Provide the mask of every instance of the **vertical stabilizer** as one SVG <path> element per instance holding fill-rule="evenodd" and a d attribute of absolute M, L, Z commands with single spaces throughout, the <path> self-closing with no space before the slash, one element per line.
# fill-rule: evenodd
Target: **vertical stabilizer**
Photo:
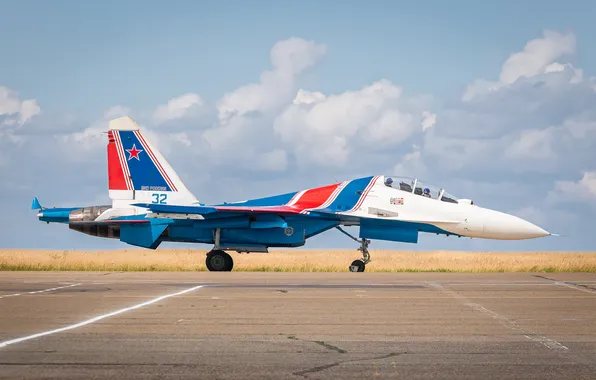
<path fill-rule="evenodd" d="M 190 192 L 170 165 L 157 149 L 148 140 L 134 120 L 127 116 L 110 120 L 109 126 L 107 151 L 108 161 L 108 175 L 109 195 L 113 202 L 113 207 L 124 207 L 133 203 L 150 203 L 184 205 L 198 203 L 197 198 Z"/>

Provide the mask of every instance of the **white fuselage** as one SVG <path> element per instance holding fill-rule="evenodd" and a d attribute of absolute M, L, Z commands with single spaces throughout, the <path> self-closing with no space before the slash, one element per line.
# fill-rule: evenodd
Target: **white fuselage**
<path fill-rule="evenodd" d="M 468 237 L 505 240 L 516 240 L 536 238 L 551 235 L 546 231 L 531 223 L 516 216 L 477 206 L 468 200 L 459 200 L 457 204 L 427 197 L 393 187 L 386 186 L 383 181 L 384 177 L 380 175 L 359 207 L 351 212 L 341 213 L 343 214 L 369 218 L 407 222 L 430 224 L 451 233 Z"/>

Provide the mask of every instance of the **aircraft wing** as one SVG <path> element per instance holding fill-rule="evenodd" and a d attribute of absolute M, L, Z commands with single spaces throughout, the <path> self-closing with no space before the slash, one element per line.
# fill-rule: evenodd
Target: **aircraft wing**
<path fill-rule="evenodd" d="M 220 206 L 182 206 L 174 205 L 152 204 L 141 203 L 133 205 L 149 209 L 152 213 L 165 214 L 180 214 L 191 215 L 214 216 L 217 214 L 255 214 L 264 213 L 292 215 L 301 213 L 301 209 L 290 206 Z"/>

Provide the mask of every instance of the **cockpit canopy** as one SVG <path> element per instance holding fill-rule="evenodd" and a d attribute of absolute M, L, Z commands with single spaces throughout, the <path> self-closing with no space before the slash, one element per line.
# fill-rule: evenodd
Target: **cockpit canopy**
<path fill-rule="evenodd" d="M 444 189 L 431 185 L 427 184 L 415 178 L 411 178 L 396 176 L 392 176 L 384 176 L 385 185 L 397 189 L 434 199 L 440 199 L 441 201 L 453 203 L 458 203 L 458 199 L 454 196 L 448 193 Z"/>

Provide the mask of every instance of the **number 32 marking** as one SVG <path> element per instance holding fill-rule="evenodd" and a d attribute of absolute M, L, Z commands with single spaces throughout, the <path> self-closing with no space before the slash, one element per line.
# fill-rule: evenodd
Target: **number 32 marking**
<path fill-rule="evenodd" d="M 154 194 L 156 193 L 152 194 L 153 199 L 152 203 L 157 204 L 166 204 L 167 194 Z"/>

